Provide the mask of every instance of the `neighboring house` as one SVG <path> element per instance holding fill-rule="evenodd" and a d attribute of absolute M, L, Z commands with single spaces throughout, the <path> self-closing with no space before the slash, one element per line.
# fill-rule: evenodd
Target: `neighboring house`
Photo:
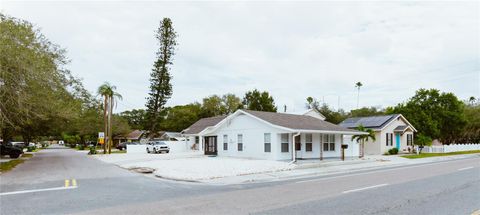
<path fill-rule="evenodd" d="M 351 148 L 358 144 L 348 141 L 344 143 L 344 135 L 365 134 L 365 133 L 343 127 L 324 121 L 324 117 L 316 111 L 305 111 L 305 115 L 267 112 L 246 110 L 238 110 L 228 116 L 221 116 L 201 119 L 182 132 L 186 136 L 196 143 L 198 149 L 209 155 L 213 155 L 278 160 L 315 159 L 321 159 L 329 157 L 340 157 L 342 152 L 341 147 L 342 144 L 349 144 Z M 358 146 L 357 149 L 352 156 L 358 156 Z"/>
<path fill-rule="evenodd" d="M 159 138 L 160 140 L 173 141 L 181 141 L 185 139 L 180 132 L 164 132 Z"/>
<path fill-rule="evenodd" d="M 349 118 L 340 123 L 339 125 L 345 128 L 354 129 L 363 124 L 364 128 L 369 128 L 375 131 L 376 142 L 371 140 L 365 143 L 365 155 L 380 155 L 386 153 L 389 149 L 394 148 L 399 149 L 399 152 L 410 152 L 413 148 L 413 134 L 417 131 L 402 114 L 393 114 L 391 115 L 387 115 L 367 117 L 361 117 Z"/>
<path fill-rule="evenodd" d="M 146 131 L 140 130 L 135 130 L 124 136 L 118 136 L 114 137 L 114 141 L 117 143 L 126 142 L 138 142 L 144 144 L 148 141 L 147 135 Z"/>

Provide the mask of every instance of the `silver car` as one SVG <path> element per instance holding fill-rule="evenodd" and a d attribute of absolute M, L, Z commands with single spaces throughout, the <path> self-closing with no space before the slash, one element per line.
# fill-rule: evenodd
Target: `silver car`
<path fill-rule="evenodd" d="M 166 152 L 164 153 L 169 153 L 170 149 L 168 145 L 164 142 L 158 141 L 154 141 L 152 142 L 148 142 L 147 145 L 146 149 L 147 153 L 161 153 Z"/>

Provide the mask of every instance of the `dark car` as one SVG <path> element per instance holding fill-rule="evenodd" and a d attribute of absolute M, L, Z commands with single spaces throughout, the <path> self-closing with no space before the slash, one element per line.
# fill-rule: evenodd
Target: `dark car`
<path fill-rule="evenodd" d="M 123 142 L 121 143 L 120 143 L 115 147 L 119 150 L 126 150 L 126 146 L 127 147 L 126 145 L 139 145 L 141 143 L 133 142 Z"/>
<path fill-rule="evenodd" d="M 14 144 L 8 143 L 6 144 L 0 144 L 0 155 L 9 155 L 11 159 L 12 158 L 18 158 L 23 152 L 22 148 L 12 145 Z"/>
<path fill-rule="evenodd" d="M 14 147 L 22 148 L 22 149 L 27 147 L 29 145 L 24 142 L 11 142 L 11 145 L 16 146 Z"/>

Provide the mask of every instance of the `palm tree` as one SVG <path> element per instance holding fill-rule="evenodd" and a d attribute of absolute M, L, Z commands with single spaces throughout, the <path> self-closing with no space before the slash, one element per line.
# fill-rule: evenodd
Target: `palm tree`
<path fill-rule="evenodd" d="M 115 105 L 115 98 L 122 99 L 122 97 L 119 93 L 115 92 L 116 88 L 116 86 L 112 85 L 107 82 L 106 82 L 98 88 L 98 94 L 103 96 L 104 98 L 104 121 L 106 140 L 104 146 L 104 154 L 106 153 L 108 148 L 108 153 L 111 153 L 112 141 L 112 118 L 113 108 Z"/>
<path fill-rule="evenodd" d="M 474 105 L 476 100 L 477 99 L 473 96 L 472 95 L 469 99 L 470 105 Z"/>
<path fill-rule="evenodd" d="M 355 86 L 357 89 L 357 110 L 359 107 L 359 96 L 360 88 L 364 85 L 360 82 L 357 82 L 355 85 Z"/>
<path fill-rule="evenodd" d="M 351 139 L 352 141 L 356 139 L 357 143 L 361 143 L 361 152 L 359 157 L 361 158 L 364 157 L 364 144 L 365 142 L 370 140 L 370 139 L 374 141 L 376 140 L 375 133 L 372 129 L 366 129 L 363 125 L 359 125 L 357 128 L 358 131 L 360 131 L 368 133 L 369 134 L 353 135 Z"/>

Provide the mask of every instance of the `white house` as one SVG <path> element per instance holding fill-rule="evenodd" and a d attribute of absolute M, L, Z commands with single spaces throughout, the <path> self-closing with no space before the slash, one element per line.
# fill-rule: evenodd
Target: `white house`
<path fill-rule="evenodd" d="M 360 124 L 366 128 L 369 128 L 375 131 L 376 141 L 371 140 L 365 143 L 365 155 L 379 155 L 384 153 L 393 148 L 399 149 L 399 152 L 410 152 L 413 148 L 413 134 L 417 131 L 402 114 L 393 114 L 389 115 L 366 117 L 362 117 L 348 118 L 338 125 L 343 127 L 352 129 L 357 128 Z"/>
<path fill-rule="evenodd" d="M 358 144 L 349 141 L 344 135 L 365 134 L 365 133 L 343 127 L 324 121 L 324 117 L 316 111 L 305 111 L 305 115 L 267 112 L 246 110 L 237 110 L 236 112 L 227 116 L 214 117 L 201 119 L 188 128 L 183 131 L 183 134 L 196 144 L 201 151 L 208 155 L 228 156 L 250 158 L 277 160 L 318 159 L 333 157 L 340 157 L 342 152 L 342 144 L 349 145 L 349 149 L 346 149 L 348 156 L 358 156 Z"/>

